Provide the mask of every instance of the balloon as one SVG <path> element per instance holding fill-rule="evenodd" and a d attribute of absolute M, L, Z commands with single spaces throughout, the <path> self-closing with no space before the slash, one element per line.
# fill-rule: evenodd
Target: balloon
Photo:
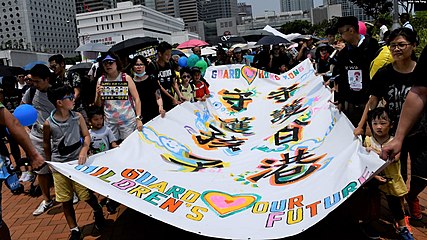
<path fill-rule="evenodd" d="M 17 118 L 21 125 L 25 126 L 29 126 L 34 124 L 36 122 L 38 114 L 36 109 L 31 105 L 27 104 L 23 104 L 19 106 L 14 110 L 13 115 Z"/>
<path fill-rule="evenodd" d="M 181 56 L 178 60 L 178 65 L 181 67 L 187 67 L 187 59 L 188 61 L 187 57 L 183 56 Z"/>
<path fill-rule="evenodd" d="M 194 67 L 198 67 L 201 71 L 202 76 L 204 76 L 205 73 L 208 66 L 207 62 L 205 60 L 201 59 L 202 60 L 197 61 L 195 65 L 194 66 Z"/>
<path fill-rule="evenodd" d="M 359 28 L 359 34 L 366 35 L 367 31 L 366 24 L 364 22 L 360 21 L 358 22 Z"/>
<path fill-rule="evenodd" d="M 192 54 L 188 57 L 187 62 L 187 66 L 190 68 L 194 67 L 196 63 L 200 60 L 199 56 L 195 54 Z"/>

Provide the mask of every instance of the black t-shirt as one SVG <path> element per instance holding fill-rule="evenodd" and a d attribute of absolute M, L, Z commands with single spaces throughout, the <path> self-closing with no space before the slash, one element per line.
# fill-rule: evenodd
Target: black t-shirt
<path fill-rule="evenodd" d="M 163 88 L 172 96 L 174 96 L 173 83 L 176 76 L 175 72 L 171 64 L 170 63 L 166 63 L 163 67 L 158 64 L 157 61 L 152 61 L 148 66 L 146 71 L 149 76 L 154 79 L 158 81 Z M 168 111 L 173 108 L 173 100 L 162 92 L 162 99 L 164 104 L 164 108 L 167 112 Z"/>
<path fill-rule="evenodd" d="M 254 57 L 253 64 L 256 68 L 266 70 L 268 66 L 270 58 L 269 52 L 267 51 L 262 50 L 262 51 L 255 55 Z"/>
<path fill-rule="evenodd" d="M 410 90 L 413 83 L 412 77 L 413 73 L 402 73 L 398 72 L 393 68 L 392 64 L 388 64 L 379 70 L 373 77 L 370 92 L 370 94 L 379 98 L 383 98 L 387 102 L 387 106 L 389 110 L 392 117 L 393 117 L 396 123 L 399 118 L 400 113 L 407 94 Z"/>
<path fill-rule="evenodd" d="M 333 72 L 333 76 L 338 76 L 335 80 L 338 84 L 338 94 L 335 95 L 337 101 L 342 102 L 346 101 L 353 104 L 366 104 L 369 96 L 369 90 L 370 78 L 369 74 L 370 70 L 370 62 L 374 59 L 379 48 L 377 40 L 366 36 L 360 46 L 356 47 L 349 44 L 339 52 Z"/>
<path fill-rule="evenodd" d="M 273 56 L 271 69 L 269 71 L 276 74 L 280 74 L 280 68 L 283 64 L 284 65 L 287 67 L 289 67 L 289 63 L 290 59 L 288 58 L 286 54 L 281 54 L 278 56 Z"/>
<path fill-rule="evenodd" d="M 159 115 L 159 110 L 156 99 L 155 92 L 160 89 L 160 87 L 157 81 L 153 78 L 148 77 L 146 80 L 137 82 L 135 81 L 135 85 L 139 95 L 139 97 L 141 101 L 141 114 L 143 118 L 143 123 L 145 123 L 149 121 L 158 115 Z"/>

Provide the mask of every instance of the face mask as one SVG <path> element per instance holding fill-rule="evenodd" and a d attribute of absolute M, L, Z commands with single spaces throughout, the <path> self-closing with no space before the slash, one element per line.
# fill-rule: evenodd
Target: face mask
<path fill-rule="evenodd" d="M 147 72 L 143 72 L 139 74 L 137 73 L 135 73 L 135 76 L 138 77 L 143 77 L 146 73 Z"/>

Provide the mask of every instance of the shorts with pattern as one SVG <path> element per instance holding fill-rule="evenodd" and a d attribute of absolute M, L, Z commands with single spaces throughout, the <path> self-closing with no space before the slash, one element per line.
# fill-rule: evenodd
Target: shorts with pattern
<path fill-rule="evenodd" d="M 85 187 L 65 176 L 60 173 L 53 173 L 55 196 L 56 201 L 61 203 L 66 202 L 72 201 L 73 199 L 74 192 L 75 192 L 80 200 L 86 201 L 90 199 L 90 194 L 89 190 Z"/>
<path fill-rule="evenodd" d="M 105 121 L 106 126 L 108 126 L 112 131 L 116 138 L 117 139 L 123 140 L 125 139 L 136 130 L 136 120 L 134 121 L 129 121 L 122 124 L 116 123 L 110 123 L 109 121 Z"/>

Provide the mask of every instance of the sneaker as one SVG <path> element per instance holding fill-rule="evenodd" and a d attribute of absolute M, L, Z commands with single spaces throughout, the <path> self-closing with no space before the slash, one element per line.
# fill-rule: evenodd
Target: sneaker
<path fill-rule="evenodd" d="M 80 240 L 81 238 L 81 232 L 77 230 L 72 230 L 70 235 L 69 240 Z"/>
<path fill-rule="evenodd" d="M 419 203 L 419 199 L 417 196 L 416 199 L 412 200 L 407 199 L 408 207 L 409 207 L 409 211 L 411 215 L 411 219 L 412 218 L 416 220 L 421 220 L 423 216 L 422 215 L 421 208 Z"/>
<path fill-rule="evenodd" d="M 414 239 L 411 233 L 410 232 L 407 227 L 402 227 L 404 228 L 400 229 L 398 233 L 400 237 L 404 240 L 414 240 Z"/>
<path fill-rule="evenodd" d="M 363 223 L 363 222 L 359 224 L 362 232 L 367 238 L 372 239 L 380 239 L 380 234 L 368 223 Z"/>
<path fill-rule="evenodd" d="M 52 200 L 48 202 L 47 202 L 44 200 L 43 200 L 38 207 L 33 213 L 33 216 L 37 216 L 40 215 L 45 212 L 45 211 L 53 206 L 53 200 Z"/>
<path fill-rule="evenodd" d="M 104 211 L 101 210 L 94 212 L 94 222 L 95 220 L 94 226 L 95 224 L 96 229 L 100 230 L 104 228 L 106 225 L 106 221 L 104 217 L 103 212 Z"/>
<path fill-rule="evenodd" d="M 111 214 L 112 214 L 116 213 L 117 208 L 119 204 L 113 200 L 109 199 L 108 199 L 105 205 L 107 209 L 107 211 Z"/>
<path fill-rule="evenodd" d="M 26 170 L 24 173 L 23 171 L 19 179 L 19 182 L 24 182 L 29 180 L 27 180 L 28 178 L 28 173 Z"/>
<path fill-rule="evenodd" d="M 79 199 L 76 193 L 74 191 L 73 196 L 73 204 L 77 204 L 79 201 Z"/>

